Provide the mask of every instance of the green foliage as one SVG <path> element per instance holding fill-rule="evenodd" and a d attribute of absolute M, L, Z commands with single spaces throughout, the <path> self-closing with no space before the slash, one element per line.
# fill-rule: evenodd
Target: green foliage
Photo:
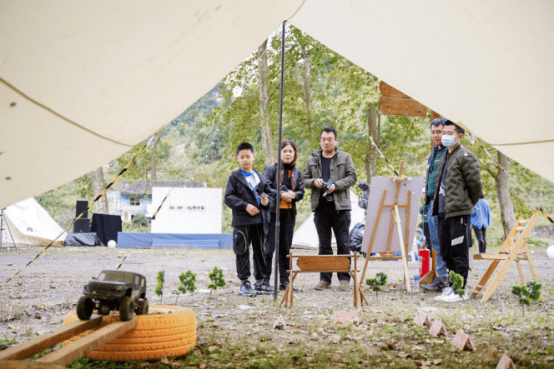
<path fill-rule="evenodd" d="M 163 286 L 165 282 L 165 271 L 163 270 L 159 271 L 158 271 L 156 279 L 157 279 L 157 282 L 156 287 L 154 291 L 156 295 L 160 296 L 160 304 L 163 300 Z"/>
<path fill-rule="evenodd" d="M 454 271 L 450 271 L 449 276 L 451 282 L 452 280 L 453 286 L 452 284 L 452 289 L 454 293 L 459 295 L 462 296 L 465 294 L 465 289 L 463 289 L 464 282 L 464 278 L 459 274 L 455 273 Z"/>
<path fill-rule="evenodd" d="M 382 291 L 381 286 L 385 285 L 387 281 L 387 275 L 381 272 L 376 274 L 376 278 L 372 279 L 366 279 L 366 284 L 370 286 L 371 289 L 375 292 L 376 292 L 376 296 L 378 299 L 378 291 Z"/>
<path fill-rule="evenodd" d="M 148 225 L 148 220 L 143 212 L 138 214 L 134 215 L 132 222 L 135 226 L 140 226 L 147 227 Z"/>
<path fill-rule="evenodd" d="M 222 269 L 218 269 L 216 265 L 210 274 L 209 273 L 209 278 L 211 282 L 207 287 L 213 290 L 216 290 L 225 286 L 226 286 L 226 282 L 224 278 Z"/>
<path fill-rule="evenodd" d="M 189 270 L 185 273 L 181 273 L 179 276 L 180 284 L 182 284 L 178 286 L 178 290 L 182 293 L 185 294 L 188 292 L 192 292 L 196 291 L 197 288 L 195 284 L 197 275 Z M 177 296 L 175 305 L 176 304 L 179 296 Z"/>
<path fill-rule="evenodd" d="M 541 291 L 542 285 L 534 281 L 530 281 L 525 285 L 514 285 L 512 288 L 512 293 L 518 297 L 518 302 L 522 307 L 522 315 L 524 315 L 524 306 L 530 306 L 532 301 L 538 301 L 541 296 Z"/>

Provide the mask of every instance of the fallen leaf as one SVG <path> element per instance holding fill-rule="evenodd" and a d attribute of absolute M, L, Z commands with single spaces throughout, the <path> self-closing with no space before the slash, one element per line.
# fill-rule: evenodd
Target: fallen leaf
<path fill-rule="evenodd" d="M 164 364 L 176 366 L 180 366 L 181 364 L 181 362 L 179 361 L 173 361 L 173 357 L 169 357 L 168 355 L 164 355 L 160 361 L 160 362 Z"/>
<path fill-rule="evenodd" d="M 200 369 L 204 369 L 208 366 L 204 363 L 201 363 L 199 366 Z"/>

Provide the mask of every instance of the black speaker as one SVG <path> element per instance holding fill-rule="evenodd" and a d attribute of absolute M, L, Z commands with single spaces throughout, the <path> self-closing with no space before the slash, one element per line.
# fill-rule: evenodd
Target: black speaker
<path fill-rule="evenodd" d="M 86 200 L 77 200 L 76 205 L 76 217 L 77 217 L 83 212 L 87 209 L 88 205 L 88 201 Z M 80 217 L 81 218 L 88 218 L 88 212 L 87 212 Z"/>
<path fill-rule="evenodd" d="M 74 233 L 89 233 L 91 228 L 91 220 L 87 218 L 79 218 L 81 219 L 77 219 L 74 225 Z"/>

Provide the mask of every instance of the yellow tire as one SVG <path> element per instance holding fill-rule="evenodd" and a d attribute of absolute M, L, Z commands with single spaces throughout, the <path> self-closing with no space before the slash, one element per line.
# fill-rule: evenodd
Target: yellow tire
<path fill-rule="evenodd" d="M 152 305 L 147 315 L 137 315 L 138 319 L 137 326 L 132 330 L 103 345 L 94 351 L 86 354 L 89 359 L 103 361 L 152 360 L 159 359 L 166 355 L 174 357 L 185 355 L 195 347 L 196 337 L 196 318 L 193 312 L 186 308 L 170 305 Z M 64 325 L 74 322 L 79 320 L 75 311 L 71 311 L 65 316 Z M 102 321 L 109 323 L 120 321 L 118 312 L 114 312 Z M 99 329 L 95 328 L 87 331 L 63 343 L 65 345 Z"/>

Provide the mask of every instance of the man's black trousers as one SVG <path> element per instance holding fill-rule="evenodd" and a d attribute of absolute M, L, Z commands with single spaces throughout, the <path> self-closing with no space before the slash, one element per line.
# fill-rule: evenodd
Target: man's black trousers
<path fill-rule="evenodd" d="M 486 228 L 477 228 L 476 226 L 472 226 L 474 232 L 479 246 L 479 253 L 486 253 Z"/>
<path fill-rule="evenodd" d="M 237 276 L 241 281 L 249 279 L 251 274 L 250 269 L 250 258 L 249 247 L 252 243 L 254 270 L 254 275 L 256 280 L 263 280 L 266 276 L 266 268 L 263 253 L 263 225 L 259 223 L 257 224 L 240 226 L 236 226 L 233 231 L 233 249 L 236 256 L 236 264 Z"/>
<path fill-rule="evenodd" d="M 290 264 L 288 256 L 291 248 L 294 230 L 296 218 L 293 209 L 284 209 L 280 211 L 279 249 L 279 277 L 280 285 L 285 286 L 289 284 L 289 273 L 287 272 L 290 268 Z M 264 256 L 267 272 L 266 282 L 268 283 L 272 272 L 272 264 L 275 248 L 275 219 L 276 215 L 272 213 L 267 240 L 266 249 Z"/>
<path fill-rule="evenodd" d="M 337 244 L 337 254 L 349 254 L 348 244 L 349 238 L 349 230 L 351 219 L 351 212 L 348 210 L 337 211 L 332 209 L 326 210 L 318 210 L 314 211 L 314 221 L 319 239 L 319 255 L 334 255 L 331 244 L 332 240 L 332 231 L 334 232 Z M 350 275 L 347 271 L 343 273 L 337 273 L 338 280 L 350 281 Z M 330 283 L 332 279 L 332 273 L 320 273 L 320 280 L 329 282 Z"/>
<path fill-rule="evenodd" d="M 438 217 L 438 231 L 441 253 L 442 257 L 446 264 L 447 269 L 456 273 L 462 276 L 464 280 L 464 284 L 463 288 L 465 288 L 467 281 L 469 269 L 469 249 L 471 245 L 471 215 L 464 215 L 447 218 Z"/>

